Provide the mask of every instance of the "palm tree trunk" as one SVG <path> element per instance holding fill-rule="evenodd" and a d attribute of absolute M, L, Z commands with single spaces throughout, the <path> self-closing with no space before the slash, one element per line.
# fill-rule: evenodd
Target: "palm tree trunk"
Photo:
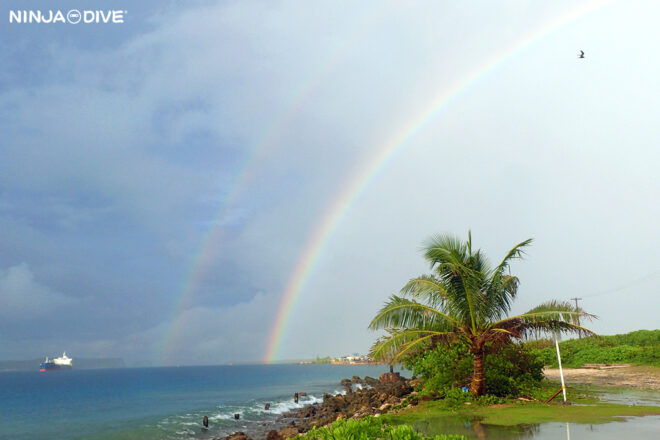
<path fill-rule="evenodd" d="M 473 349 L 474 360 L 474 364 L 473 377 L 470 387 L 470 391 L 473 395 L 477 396 L 481 396 L 485 394 L 486 389 L 484 367 L 484 350 L 481 346 L 477 348 Z"/>

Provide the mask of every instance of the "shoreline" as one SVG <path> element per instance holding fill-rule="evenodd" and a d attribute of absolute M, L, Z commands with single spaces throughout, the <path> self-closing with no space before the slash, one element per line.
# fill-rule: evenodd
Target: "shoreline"
<path fill-rule="evenodd" d="M 285 424 L 278 429 L 269 430 L 266 440 L 282 440 L 288 438 L 295 437 L 308 431 L 314 427 L 326 426 L 341 418 L 356 418 L 360 419 L 368 415 L 379 416 L 387 413 L 394 408 L 416 403 L 416 398 L 411 399 L 410 395 L 417 395 L 413 390 L 413 379 L 402 378 L 399 373 L 381 373 L 379 380 L 365 375 L 364 380 L 357 376 L 342 379 L 340 383 L 344 388 L 344 393 L 333 395 L 325 392 L 322 402 L 311 404 L 297 410 L 285 413 L 278 419 L 277 424 Z M 234 435 L 225 438 L 237 440 L 244 438 Z"/>
<path fill-rule="evenodd" d="M 457 413 L 441 409 L 435 401 L 422 401 L 412 389 L 417 380 L 403 378 L 396 373 L 389 378 L 389 373 L 382 373 L 380 380 L 368 377 L 361 379 L 355 375 L 352 379 L 343 379 L 341 383 L 346 393 L 333 395 L 326 393 L 323 397 L 323 402 L 314 403 L 283 415 L 253 440 L 282 440 L 303 434 L 314 426 L 326 426 L 341 418 L 361 418 L 370 415 L 408 424 L 407 418 L 417 419 L 420 411 L 430 417 L 455 417 Z M 579 423 L 608 421 L 617 414 L 623 416 L 660 415 L 660 406 L 644 413 L 643 407 L 636 408 L 628 406 L 608 403 L 593 406 L 593 410 L 584 413 L 582 405 L 579 416 L 574 413 L 578 407 L 556 404 L 545 405 L 540 402 L 533 402 L 525 405 L 503 404 L 481 407 L 466 407 L 458 410 L 459 414 L 490 418 L 502 418 L 506 412 L 515 419 L 519 417 L 531 417 L 525 423 L 541 423 L 566 419 Z M 564 369 L 565 381 L 572 384 L 600 386 L 636 390 L 660 391 L 660 368 L 625 365 L 595 365 L 588 368 Z M 226 437 L 214 437 L 214 440 L 250 440 L 244 433 L 236 432 Z M 549 380 L 559 382 L 559 369 L 544 369 L 544 375 Z"/>
<path fill-rule="evenodd" d="M 627 364 L 612 365 L 604 364 L 594 364 L 587 367 L 577 368 L 563 368 L 564 379 L 566 383 L 574 384 L 600 386 L 616 388 L 626 388 L 643 390 L 660 391 L 660 367 L 646 366 L 638 366 Z M 560 381 L 559 369 L 553 369 L 545 368 L 543 372 L 547 379 L 556 382 Z"/>

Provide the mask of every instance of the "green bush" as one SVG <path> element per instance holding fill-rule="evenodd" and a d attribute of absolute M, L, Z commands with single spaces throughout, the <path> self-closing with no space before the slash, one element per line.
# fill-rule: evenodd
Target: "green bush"
<path fill-rule="evenodd" d="M 421 355 L 410 358 L 405 362 L 405 367 L 413 372 L 414 375 L 422 378 L 424 382 L 422 391 L 426 393 L 437 394 L 444 396 L 445 390 L 469 385 L 472 375 L 473 361 L 473 357 L 470 353 L 466 344 L 454 344 L 446 348 L 440 345 L 434 350 L 428 350 Z"/>
<path fill-rule="evenodd" d="M 447 388 L 443 390 L 441 397 L 443 406 L 448 409 L 457 409 L 462 406 L 467 402 L 472 400 L 471 395 L 467 392 L 466 392 L 461 388 Z"/>
<path fill-rule="evenodd" d="M 486 355 L 485 362 L 486 390 L 487 394 L 503 397 L 508 396 L 518 396 L 531 393 L 539 384 L 543 377 L 542 371 L 543 365 L 524 345 L 511 343 L 503 346 Z M 465 343 L 455 343 L 447 347 L 439 344 L 435 350 L 429 350 L 422 354 L 409 359 L 406 363 L 406 367 L 423 379 L 422 393 L 445 397 L 450 390 L 469 385 L 473 374 L 473 357 Z"/>
<path fill-rule="evenodd" d="M 595 336 L 579 339 L 566 340 L 560 343 L 560 350 L 563 366 L 576 368 L 591 363 L 601 364 L 622 363 L 630 363 L 640 365 L 651 365 L 660 366 L 660 330 L 640 330 L 626 334 L 610 336 Z M 553 341 L 547 340 L 529 342 L 527 345 L 537 359 L 545 365 L 557 368 L 558 364 L 555 345 Z"/>
<path fill-rule="evenodd" d="M 433 437 L 426 437 L 421 434 L 408 425 L 390 426 L 383 423 L 382 419 L 368 416 L 360 420 L 349 419 L 341 419 L 327 426 L 318 428 L 314 428 L 300 437 L 301 439 L 314 440 L 362 440 L 379 439 L 402 440 L 465 440 L 465 437 L 461 435 L 437 435 Z"/>

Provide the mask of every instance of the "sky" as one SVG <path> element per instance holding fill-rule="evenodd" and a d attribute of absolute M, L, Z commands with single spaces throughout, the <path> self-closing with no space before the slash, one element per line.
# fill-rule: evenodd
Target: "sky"
<path fill-rule="evenodd" d="M 589 325 L 600 335 L 658 328 L 660 269 L 660 192 L 657 117 L 660 112 L 658 2 L 649 1 L 413 1 L 37 1 L 4 0 L 0 5 L 0 254 L 0 359 L 29 359 L 66 352 L 75 358 L 123 357 L 128 365 L 195 365 L 262 361 L 271 347 L 274 361 L 365 353 L 378 335 L 366 327 L 385 300 L 412 278 L 430 271 L 420 251 L 423 241 L 437 232 L 468 237 L 496 263 L 519 241 L 535 239 L 525 258 L 511 267 L 522 283 L 511 313 L 521 313 L 549 299 L 582 298 L 579 305 L 600 318 Z M 9 10 L 75 10 L 125 10 L 123 23 L 9 23 Z M 276 321 L 289 294 L 286 319 Z M 296 270 L 305 278 L 294 288 Z"/>

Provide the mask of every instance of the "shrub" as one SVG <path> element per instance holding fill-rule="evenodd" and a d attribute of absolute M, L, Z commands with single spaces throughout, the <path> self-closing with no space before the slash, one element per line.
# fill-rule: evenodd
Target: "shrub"
<path fill-rule="evenodd" d="M 502 397 L 529 394 L 538 386 L 543 377 L 542 371 L 543 365 L 523 344 L 509 343 L 486 355 L 485 360 L 486 393 Z M 455 343 L 447 347 L 439 344 L 435 350 L 429 350 L 422 354 L 410 359 L 406 362 L 406 367 L 423 379 L 422 392 L 428 394 L 435 394 L 441 397 L 445 397 L 449 390 L 469 385 L 472 377 L 473 369 L 473 356 L 469 351 L 467 345 L 463 343 Z"/>

